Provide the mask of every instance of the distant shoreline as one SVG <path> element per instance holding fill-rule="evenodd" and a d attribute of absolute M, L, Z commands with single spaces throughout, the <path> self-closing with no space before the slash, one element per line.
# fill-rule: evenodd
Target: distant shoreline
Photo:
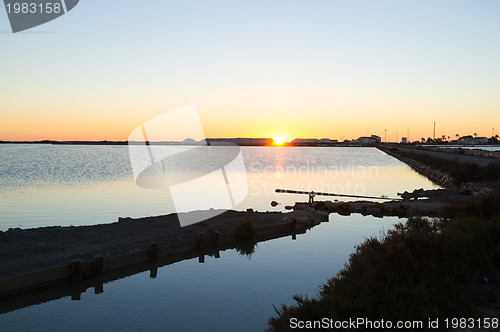
<path fill-rule="evenodd" d="M 272 143 L 239 143 L 235 142 L 235 139 L 207 139 L 208 143 L 232 143 L 241 146 L 250 146 L 273 147 L 331 147 L 335 146 L 342 147 L 359 147 L 376 146 L 373 144 L 343 143 L 284 143 L 280 145 Z M 0 141 L 0 144 L 30 144 L 53 145 L 129 145 L 129 141 L 61 141 L 44 140 L 40 141 Z M 166 146 L 170 145 L 177 146 L 202 146 L 204 145 L 178 142 L 148 142 L 146 144 Z M 135 144 L 145 144 L 142 142 L 138 142 Z M 133 145 L 136 142 L 132 142 Z"/>
<path fill-rule="evenodd" d="M 396 145 L 430 147 L 447 147 L 446 145 L 438 144 L 428 144 L 398 143 L 394 142 L 371 144 L 352 142 L 337 142 L 325 143 L 321 142 L 307 143 L 298 143 L 286 142 L 280 145 L 273 143 L 271 138 L 209 138 L 205 140 L 209 143 L 229 143 L 241 146 L 281 147 L 371 147 Z M 26 144 L 61 145 L 107 145 L 111 146 L 116 145 L 129 145 L 129 141 L 110 141 L 106 140 L 100 141 L 65 141 L 49 140 L 27 141 L 6 141 L 0 140 L 0 144 Z M 205 145 L 197 141 L 196 143 L 188 142 L 161 141 L 159 142 L 146 142 L 147 145 L 156 145 L 165 146 L 169 145 L 180 146 L 203 146 Z M 482 145 L 467 145 L 461 146 L 451 145 L 448 147 L 459 147 L 470 148 L 495 147 L 500 146 L 500 144 L 486 144 Z M 144 144 L 144 142 L 131 142 L 131 144 Z M 255 140 L 255 142 L 250 141 Z"/>

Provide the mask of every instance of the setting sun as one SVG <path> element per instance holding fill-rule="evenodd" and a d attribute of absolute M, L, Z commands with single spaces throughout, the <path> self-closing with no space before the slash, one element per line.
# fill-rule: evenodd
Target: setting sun
<path fill-rule="evenodd" d="M 273 139 L 276 145 L 282 145 L 285 141 L 286 143 L 286 139 L 285 138 L 281 136 L 276 136 L 278 137 L 274 137 Z"/>

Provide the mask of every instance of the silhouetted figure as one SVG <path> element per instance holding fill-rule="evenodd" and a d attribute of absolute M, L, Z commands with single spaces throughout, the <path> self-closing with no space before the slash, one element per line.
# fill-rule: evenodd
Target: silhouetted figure
<path fill-rule="evenodd" d="M 312 191 L 309 193 L 309 204 L 315 203 L 314 202 L 314 198 L 316 194 Z"/>

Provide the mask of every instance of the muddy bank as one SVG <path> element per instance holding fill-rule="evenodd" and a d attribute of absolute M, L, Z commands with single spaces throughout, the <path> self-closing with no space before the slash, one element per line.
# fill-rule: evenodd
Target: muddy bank
<path fill-rule="evenodd" d="M 71 280 L 77 268 L 79 280 L 89 277 L 94 273 L 96 264 L 101 264 L 100 270 L 104 272 L 145 261 L 149 261 L 194 250 L 204 250 L 224 245 L 228 247 L 237 245 L 241 239 L 239 227 L 242 223 L 251 223 L 256 238 L 276 234 L 277 238 L 286 231 L 304 232 L 315 225 L 328 220 L 328 213 L 313 213 L 306 211 L 296 211 L 287 213 L 275 212 L 256 212 L 249 210 L 245 212 L 227 211 L 211 219 L 181 228 L 176 214 L 135 219 L 122 217 L 117 223 L 88 226 L 70 227 L 48 227 L 33 229 L 13 229 L 0 233 L 0 295 L 9 293 L 18 288 L 32 288 L 39 284 L 50 283 L 51 279 Z M 151 251 L 151 242 L 156 243 L 156 253 Z M 26 276 L 32 273 L 36 273 L 23 279 L 19 276 Z M 102 258 L 96 262 L 96 256 Z M 192 213 L 201 214 L 200 210 Z M 44 274 L 37 271 L 46 271 Z"/>
<path fill-rule="evenodd" d="M 337 202 L 327 201 L 317 201 L 312 204 L 304 203 L 297 203 L 292 207 L 288 207 L 296 211 L 304 211 L 318 213 L 337 213 L 341 215 L 349 215 L 353 213 L 361 214 L 365 216 L 370 215 L 377 217 L 390 216 L 394 216 L 402 218 L 413 216 L 440 217 L 445 216 L 446 212 L 445 208 L 451 204 L 462 204 L 466 202 L 478 201 L 481 196 L 475 196 L 469 191 L 465 189 L 444 189 L 430 190 L 416 189 L 411 193 L 405 192 L 400 195 L 405 199 L 399 200 L 395 200 L 381 203 L 369 201 Z"/>
<path fill-rule="evenodd" d="M 472 149 L 470 148 L 460 148 L 462 147 L 454 148 L 442 147 L 424 146 L 420 146 L 419 149 L 422 150 L 439 152 L 440 153 L 444 152 L 455 155 L 459 156 L 474 156 L 492 158 L 500 159 L 500 151 L 492 151 L 482 150 L 480 145 Z M 471 159 L 465 159 L 464 162 L 470 162 Z M 481 159 L 472 159 L 479 162 Z M 488 145 L 483 147 L 489 147 Z M 470 158 L 466 157 L 464 158 Z"/>
<path fill-rule="evenodd" d="M 446 173 L 438 170 L 430 166 L 411 158 L 406 157 L 399 153 L 399 148 L 394 148 L 378 147 L 378 149 L 395 158 L 405 163 L 413 169 L 418 173 L 426 177 L 434 183 L 443 187 L 448 188 L 454 188 L 459 187 L 455 180 Z"/>
<path fill-rule="evenodd" d="M 490 193 L 500 187 L 500 163 L 498 159 L 481 156 L 463 156 L 452 153 L 437 151 L 429 151 L 418 148 L 384 147 L 377 147 L 382 151 L 395 158 L 407 164 L 421 175 L 425 176 L 433 182 L 446 188 L 460 188 L 468 190 L 475 195 L 481 195 Z"/>

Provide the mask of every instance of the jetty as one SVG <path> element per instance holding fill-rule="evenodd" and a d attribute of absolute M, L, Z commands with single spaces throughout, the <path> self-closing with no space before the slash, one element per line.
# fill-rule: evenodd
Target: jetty
<path fill-rule="evenodd" d="M 140 218 L 121 218 L 115 223 L 89 226 L 67 227 L 47 227 L 32 229 L 12 228 L 4 232 L 0 232 L 0 302 L 31 291 L 75 283 L 87 282 L 95 278 L 105 278 L 108 273 L 120 274 L 119 270 L 132 268 L 137 265 L 151 263 L 168 264 L 179 260 L 197 257 L 202 264 L 206 255 L 213 255 L 217 257 L 220 250 L 236 248 L 243 243 L 266 241 L 275 238 L 290 236 L 295 239 L 297 234 L 302 234 L 312 227 L 328 220 L 328 213 L 314 213 L 310 211 L 276 212 L 257 212 L 249 209 L 243 212 L 229 210 L 217 216 L 186 227 L 180 227 L 177 214 Z M 187 212 L 199 216 L 203 211 Z"/>
<path fill-rule="evenodd" d="M 357 201 L 317 201 L 313 203 L 298 202 L 293 206 L 288 206 L 285 208 L 295 211 L 306 211 L 312 213 L 335 213 L 346 216 L 356 213 L 365 216 L 372 216 L 381 218 L 385 216 L 393 216 L 401 218 L 406 218 L 411 216 L 444 217 L 447 211 L 446 208 L 454 204 L 461 204 L 465 202 L 480 200 L 480 196 L 474 196 L 469 191 L 460 189 L 443 189 L 429 190 L 417 189 L 410 193 L 408 192 L 401 193 L 403 199 L 384 202 L 375 202 L 367 200 Z"/>

